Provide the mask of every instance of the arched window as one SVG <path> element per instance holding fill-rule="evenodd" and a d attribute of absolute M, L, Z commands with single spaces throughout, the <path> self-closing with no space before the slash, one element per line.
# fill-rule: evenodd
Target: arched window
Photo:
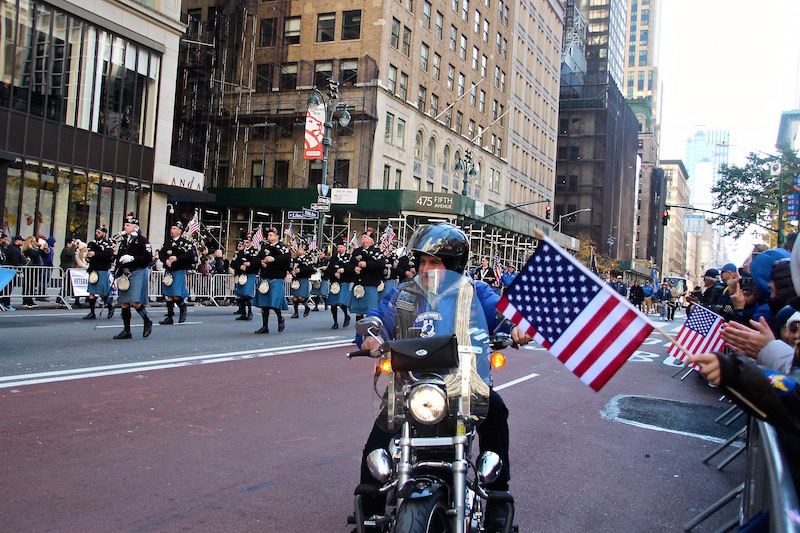
<path fill-rule="evenodd" d="M 421 160 L 423 157 L 423 134 L 420 129 L 416 134 L 414 149 L 414 157 Z"/>
<path fill-rule="evenodd" d="M 430 166 L 434 166 L 436 158 L 436 142 L 434 137 L 431 137 L 428 142 L 428 154 L 427 161 Z"/>
<path fill-rule="evenodd" d="M 448 173 L 452 170 L 450 166 L 450 149 L 449 145 L 445 145 L 443 153 L 443 163 L 442 167 L 444 172 Z"/>
<path fill-rule="evenodd" d="M 482 183 L 481 164 L 479 163 L 475 163 L 475 170 L 477 174 L 476 175 L 473 180 L 476 188 L 482 188 Z"/>
<path fill-rule="evenodd" d="M 455 165 L 456 165 L 460 162 L 461 162 L 463 166 L 464 162 L 462 160 L 461 155 L 459 150 L 456 150 L 455 153 L 453 161 L 453 170 L 455 170 Z"/>

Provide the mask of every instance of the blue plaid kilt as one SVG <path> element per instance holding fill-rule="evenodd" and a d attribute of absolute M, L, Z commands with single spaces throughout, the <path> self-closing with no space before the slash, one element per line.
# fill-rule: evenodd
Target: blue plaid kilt
<path fill-rule="evenodd" d="M 293 297 L 304 298 L 308 298 L 310 293 L 310 283 L 308 278 L 297 279 L 301 286 L 297 289 L 290 288 L 290 295 Z"/>
<path fill-rule="evenodd" d="M 111 285 L 109 273 L 108 271 L 95 271 L 98 276 L 98 281 L 94 283 L 89 283 L 87 287 L 87 292 L 90 294 L 98 295 L 104 298 L 108 297 L 111 291 Z"/>
<path fill-rule="evenodd" d="M 393 288 L 398 284 L 396 279 L 383 280 L 384 287 L 382 291 L 379 291 L 378 296 L 379 303 L 390 291 Z"/>
<path fill-rule="evenodd" d="M 329 292 L 328 299 L 328 305 L 342 305 L 346 307 L 349 303 L 351 287 L 351 283 L 345 283 L 339 282 L 340 287 L 340 291 L 337 295 L 332 292 Z"/>
<path fill-rule="evenodd" d="M 330 283 L 329 280 L 321 280 L 323 281 L 318 281 L 319 287 L 315 288 L 313 281 L 311 284 L 311 290 L 310 295 L 317 295 L 321 296 L 326 297 L 328 296 Z"/>
<path fill-rule="evenodd" d="M 169 286 L 165 285 L 162 280 L 162 295 L 165 297 L 170 296 L 183 298 L 187 298 L 189 294 L 186 279 L 186 270 L 169 271 L 173 278 L 173 283 Z"/>
<path fill-rule="evenodd" d="M 350 312 L 356 314 L 363 314 L 372 309 L 377 308 L 379 300 L 378 299 L 378 291 L 376 286 L 363 286 L 365 290 L 365 295 L 361 298 L 356 298 L 351 288 L 349 306 Z"/>
<path fill-rule="evenodd" d="M 149 299 L 148 295 L 149 275 L 149 269 L 146 268 L 134 271 L 129 276 L 130 288 L 126 291 L 119 290 L 119 303 L 134 303 L 147 304 Z"/>
<path fill-rule="evenodd" d="M 238 282 L 238 275 L 234 276 L 236 281 L 234 288 L 234 295 L 240 297 L 244 297 L 253 298 L 255 290 L 256 280 L 256 274 L 248 274 L 246 284 L 241 286 Z"/>
<path fill-rule="evenodd" d="M 265 279 L 269 284 L 270 288 L 266 295 L 258 291 L 258 287 L 262 280 L 260 277 L 256 284 L 255 298 L 253 305 L 260 308 L 272 308 L 282 310 L 288 310 L 289 308 L 286 300 L 285 283 L 283 279 Z"/>

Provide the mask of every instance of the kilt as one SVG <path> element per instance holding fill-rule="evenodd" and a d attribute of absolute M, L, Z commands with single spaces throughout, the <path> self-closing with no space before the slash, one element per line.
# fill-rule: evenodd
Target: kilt
<path fill-rule="evenodd" d="M 308 278 L 301 278 L 296 280 L 299 281 L 300 285 L 299 289 L 290 289 L 290 295 L 293 297 L 304 298 L 308 298 L 310 293 L 310 283 Z"/>
<path fill-rule="evenodd" d="M 383 280 L 384 287 L 383 290 L 378 293 L 378 302 L 380 302 L 390 291 L 393 288 L 398 284 L 396 279 Z"/>
<path fill-rule="evenodd" d="M 369 310 L 377 308 L 379 300 L 378 299 L 378 291 L 376 286 L 363 286 L 366 294 L 361 298 L 356 298 L 351 288 L 349 304 L 349 309 L 351 313 L 358 314 L 364 314 Z"/>
<path fill-rule="evenodd" d="M 255 299 L 253 305 L 260 308 L 272 308 L 282 310 L 288 310 L 289 308 L 286 300 L 285 285 L 284 279 L 264 279 L 269 283 L 270 289 L 267 294 L 263 294 L 256 289 L 263 279 L 259 278 L 256 285 Z"/>
<path fill-rule="evenodd" d="M 310 295 L 316 295 L 326 297 L 328 296 L 330 283 L 329 280 L 323 280 L 319 282 L 319 287 L 315 289 L 313 281 L 311 283 L 311 288 Z"/>
<path fill-rule="evenodd" d="M 149 268 L 146 268 L 134 271 L 129 275 L 130 288 L 126 291 L 119 290 L 119 303 L 139 303 L 145 305 L 148 303 Z"/>
<path fill-rule="evenodd" d="M 178 270 L 174 271 L 169 271 L 173 278 L 173 283 L 169 286 L 165 285 L 162 280 L 162 296 L 166 297 L 170 296 L 183 298 L 187 298 L 189 294 L 187 285 L 186 274 L 186 270 Z"/>
<path fill-rule="evenodd" d="M 98 276 L 98 281 L 94 283 L 88 283 L 87 292 L 90 294 L 98 295 L 106 299 L 110 295 L 111 289 L 111 285 L 109 273 L 108 271 L 95 271 Z"/>
<path fill-rule="evenodd" d="M 351 287 L 351 283 L 344 283 L 340 282 L 340 292 L 337 294 L 333 294 L 331 291 L 328 296 L 328 305 L 341 305 L 347 307 L 349 303 Z"/>
<path fill-rule="evenodd" d="M 256 274 L 247 274 L 247 281 L 245 285 L 239 285 L 238 280 L 238 275 L 233 276 L 236 281 L 234 288 L 234 295 L 238 297 L 244 297 L 253 298 L 255 290 L 256 280 Z"/>

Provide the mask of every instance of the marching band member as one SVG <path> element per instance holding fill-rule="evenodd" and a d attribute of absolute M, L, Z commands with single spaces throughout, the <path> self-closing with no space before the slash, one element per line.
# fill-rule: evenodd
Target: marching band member
<path fill-rule="evenodd" d="M 310 278 L 311 286 L 311 296 L 318 296 L 314 301 L 314 306 L 312 311 L 319 311 L 320 301 L 324 302 L 324 309 L 328 311 L 328 298 L 330 283 L 325 274 L 327 267 L 330 258 L 326 254 L 325 249 L 319 249 L 316 254 L 315 264 L 316 270 L 314 275 Z"/>
<path fill-rule="evenodd" d="M 237 246 L 237 251 L 231 264 L 236 282 L 234 290 L 234 294 L 239 305 L 238 312 L 234 313 L 239 315 L 236 320 L 244 320 L 248 321 L 253 319 L 252 308 L 252 299 L 254 295 L 256 283 L 256 279 L 260 266 L 258 258 L 258 250 L 251 246 L 252 242 L 250 233 L 249 232 Z"/>
<path fill-rule="evenodd" d="M 90 311 L 83 319 L 96 319 L 95 310 L 95 305 L 98 295 L 102 297 L 108 309 L 107 319 L 111 319 L 114 313 L 113 300 L 110 295 L 111 287 L 109 273 L 114 257 L 114 246 L 107 236 L 108 229 L 104 226 L 95 229 L 95 239 L 87 244 L 87 253 L 89 281 L 87 288 L 88 295 L 87 299 Z"/>
<path fill-rule="evenodd" d="M 345 315 L 343 327 L 347 327 L 350 322 L 350 316 L 348 313 L 348 302 L 350 298 L 351 277 L 347 270 L 348 265 L 351 257 L 347 252 L 348 241 L 345 236 L 337 244 L 335 253 L 333 253 L 325 270 L 325 276 L 330 282 L 329 293 L 327 303 L 330 307 L 333 320 L 333 325 L 331 329 L 338 329 L 338 308 L 342 309 Z"/>
<path fill-rule="evenodd" d="M 351 291 L 350 306 L 350 311 L 356 314 L 356 320 L 360 320 L 366 312 L 378 306 L 378 287 L 382 281 L 386 264 L 386 258 L 379 248 L 375 244 L 372 228 L 367 227 L 361 235 L 361 246 L 353 251 L 349 265 L 350 269 L 356 277 Z"/>
<path fill-rule="evenodd" d="M 280 312 L 288 309 L 285 293 L 285 279 L 290 268 L 291 254 L 288 247 L 279 240 L 279 233 L 276 227 L 270 227 L 266 233 L 266 240 L 262 242 L 259 257 L 260 270 L 255 299 L 255 305 L 262 309 L 262 327 L 254 333 L 259 334 L 269 333 L 268 326 L 269 310 L 274 309 L 278 319 L 278 331 L 282 332 L 285 327 L 285 321 Z"/>
<path fill-rule="evenodd" d="M 170 227 L 170 240 L 158 251 L 159 258 L 164 266 L 165 272 L 162 284 L 162 294 L 167 300 L 167 316 L 158 323 L 162 325 L 173 325 L 174 305 L 179 307 L 179 323 L 185 322 L 187 314 L 187 305 L 185 300 L 188 296 L 187 277 L 187 270 L 193 267 L 196 253 L 194 245 L 183 236 L 184 226 L 180 221 L 175 221 Z"/>
<path fill-rule="evenodd" d="M 399 259 L 394 255 L 392 245 L 390 244 L 386 247 L 385 255 L 386 261 L 382 281 L 378 287 L 378 302 L 380 302 L 386 294 L 388 294 L 391 289 L 396 286 L 401 275 L 398 269 L 399 263 Z"/>
<path fill-rule="evenodd" d="M 124 329 L 113 339 L 128 339 L 132 338 L 130 327 L 131 315 L 130 307 L 133 306 L 142 318 L 144 323 L 143 337 L 148 337 L 152 329 L 152 320 L 148 317 L 145 306 L 148 301 L 148 289 L 149 265 L 153 259 L 152 249 L 148 239 L 139 233 L 139 220 L 130 212 L 124 219 L 123 230 L 124 234 L 116 254 L 115 275 L 119 292 L 119 298 Z"/>
<path fill-rule="evenodd" d="M 294 312 L 290 318 L 298 318 L 298 308 L 300 303 L 305 303 L 303 317 L 307 317 L 311 309 L 308 302 L 310 293 L 310 283 L 309 279 L 315 270 L 312 257 L 307 254 L 307 243 L 301 242 L 298 247 L 296 259 L 292 263 L 292 278 L 290 292 L 293 302 L 293 308 Z"/>
<path fill-rule="evenodd" d="M 495 273 L 493 269 L 489 267 L 489 261 L 488 257 L 482 257 L 480 261 L 480 266 L 474 270 L 472 276 L 474 280 L 486 282 L 490 287 L 495 283 L 496 279 Z"/>

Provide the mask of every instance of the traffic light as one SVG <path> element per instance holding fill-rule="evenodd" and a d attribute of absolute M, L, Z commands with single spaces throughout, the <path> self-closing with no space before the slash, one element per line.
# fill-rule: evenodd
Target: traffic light
<path fill-rule="evenodd" d="M 669 212 L 666 208 L 662 213 L 662 225 L 667 226 L 669 221 Z"/>
<path fill-rule="evenodd" d="M 548 203 L 546 206 L 545 211 L 546 209 L 546 218 L 548 221 L 551 217 L 551 205 Z"/>

